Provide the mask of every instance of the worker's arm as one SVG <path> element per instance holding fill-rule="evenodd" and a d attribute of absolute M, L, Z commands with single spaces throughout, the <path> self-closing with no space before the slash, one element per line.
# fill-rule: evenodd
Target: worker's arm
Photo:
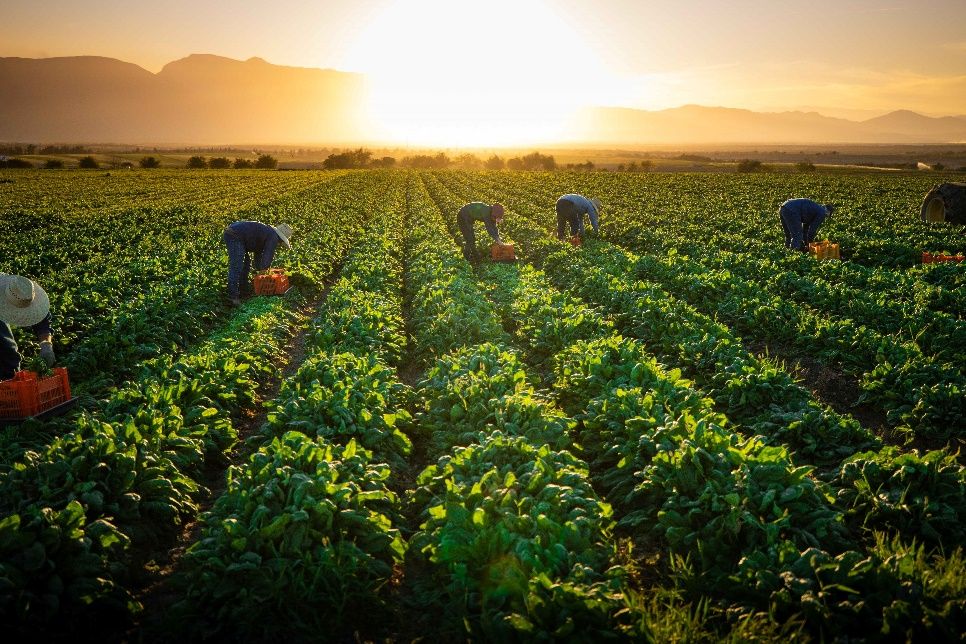
<path fill-rule="evenodd" d="M 591 202 L 591 204 L 588 209 L 588 216 L 592 227 L 595 233 L 598 232 L 599 224 L 599 214 Z"/>
<path fill-rule="evenodd" d="M 277 247 L 280 242 L 279 236 L 275 233 L 273 228 L 272 234 L 268 236 L 265 242 L 262 253 L 259 257 L 255 267 L 256 270 L 265 270 L 271 267 Z"/>
<path fill-rule="evenodd" d="M 42 321 L 31 327 L 31 328 L 40 344 L 40 357 L 45 361 L 48 366 L 52 366 L 55 361 L 55 355 L 52 344 L 51 317 L 49 312 Z"/>
<path fill-rule="evenodd" d="M 489 234 L 493 240 L 497 243 L 502 243 L 497 227 L 494 220 L 492 216 L 488 216 L 483 220 L 486 229 Z"/>
<path fill-rule="evenodd" d="M 813 216 L 811 220 L 808 224 L 805 233 L 805 239 L 807 243 L 815 240 L 818 229 L 827 217 L 827 212 L 824 207 L 820 207 L 813 212 Z"/>

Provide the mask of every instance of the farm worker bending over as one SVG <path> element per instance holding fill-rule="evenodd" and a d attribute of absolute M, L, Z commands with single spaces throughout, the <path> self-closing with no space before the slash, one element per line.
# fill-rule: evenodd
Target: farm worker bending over
<path fill-rule="evenodd" d="M 479 221 L 483 222 L 487 232 L 496 243 L 502 243 L 497 226 L 502 222 L 504 214 L 504 207 L 498 203 L 490 205 L 480 202 L 473 202 L 463 205 L 457 216 L 458 225 L 463 238 L 463 254 L 467 261 L 476 264 L 479 260 L 475 243 L 474 222 Z"/>
<path fill-rule="evenodd" d="M 567 224 L 569 224 L 571 237 L 584 234 L 583 214 L 587 215 L 595 233 L 599 230 L 599 215 L 602 205 L 598 199 L 590 199 L 578 194 L 567 194 L 560 197 L 556 203 L 557 225 L 557 238 L 563 241 Z"/>
<path fill-rule="evenodd" d="M 251 287 L 248 282 L 249 271 L 252 263 L 251 254 L 256 256 L 254 265 L 256 270 L 266 270 L 271 266 L 278 243 L 281 242 L 290 249 L 291 226 L 283 223 L 273 227 L 256 221 L 239 221 L 231 224 L 224 230 L 223 239 L 226 245 L 229 259 L 228 286 L 228 296 L 232 305 L 236 306 L 240 305 L 240 288 L 244 288 L 247 293 Z"/>
<path fill-rule="evenodd" d="M 784 232 L 786 248 L 798 250 L 803 252 L 807 251 L 809 243 L 813 242 L 818 229 L 834 210 L 833 206 L 821 204 L 809 199 L 801 198 L 784 201 L 780 208 L 779 213 Z"/>
<path fill-rule="evenodd" d="M 40 342 L 40 357 L 50 366 L 54 365 L 55 355 L 53 351 L 49 309 L 49 298 L 43 289 L 35 282 L 25 277 L 13 275 L 0 274 L 0 380 L 11 379 L 20 367 L 21 357 L 10 326 L 29 327 Z"/>

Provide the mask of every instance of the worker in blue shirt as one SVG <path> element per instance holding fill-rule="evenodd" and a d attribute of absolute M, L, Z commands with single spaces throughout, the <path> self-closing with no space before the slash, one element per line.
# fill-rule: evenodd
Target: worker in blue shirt
<path fill-rule="evenodd" d="M 267 270 L 271 265 L 279 242 L 290 248 L 291 227 L 287 224 L 272 226 L 255 221 L 237 221 L 228 226 L 223 233 L 223 240 L 226 245 L 229 259 L 228 284 L 228 297 L 232 305 L 236 306 L 240 305 L 240 289 L 245 287 L 246 293 L 250 288 L 248 277 L 252 262 L 251 254 L 255 254 L 254 265 L 256 270 Z"/>
<path fill-rule="evenodd" d="M 809 243 L 813 242 L 820 226 L 831 214 L 834 209 L 832 205 L 822 204 L 806 198 L 798 198 L 785 201 L 779 209 L 779 213 L 784 232 L 786 248 L 807 252 Z"/>
<path fill-rule="evenodd" d="M 48 366 L 54 366 L 55 356 L 52 345 L 51 320 L 49 309 L 49 299 L 46 293 L 36 282 L 21 276 L 0 274 L 0 380 L 11 379 L 20 368 L 21 356 L 10 326 L 29 328 L 35 335 L 40 343 L 40 356 Z"/>
<path fill-rule="evenodd" d="M 556 200 L 557 228 L 557 239 L 564 240 L 565 229 L 569 223 L 571 237 L 584 234 L 583 214 L 586 214 L 595 233 L 599 230 L 599 216 L 602 205 L 598 199 L 590 199 L 578 194 L 565 194 Z"/>
<path fill-rule="evenodd" d="M 470 202 L 461 207 L 457 217 L 458 226 L 463 237 L 463 254 L 465 259 L 474 264 L 478 263 L 479 259 L 476 248 L 474 226 L 475 221 L 482 221 L 487 232 L 496 243 L 502 243 L 497 226 L 502 222 L 504 214 L 504 208 L 500 203 L 488 204 L 481 202 Z"/>

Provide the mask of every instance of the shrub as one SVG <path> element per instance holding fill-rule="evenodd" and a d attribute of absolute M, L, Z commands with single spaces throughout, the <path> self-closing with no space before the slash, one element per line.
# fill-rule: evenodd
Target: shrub
<path fill-rule="evenodd" d="M 506 164 L 504 160 L 497 155 L 492 155 L 485 163 L 485 168 L 489 170 L 500 170 L 504 169 Z"/>
<path fill-rule="evenodd" d="M 208 167 L 212 169 L 226 169 L 231 167 L 231 162 L 228 158 L 224 157 L 216 157 L 210 159 L 208 163 Z"/>
<path fill-rule="evenodd" d="M 147 156 L 140 159 L 139 164 L 141 168 L 145 168 L 147 169 L 160 167 L 160 161 L 155 157 L 151 156 Z"/>
<path fill-rule="evenodd" d="M 64 166 L 64 161 L 57 159 L 47 159 L 45 162 L 43 167 L 47 169 L 62 169 Z"/>
<path fill-rule="evenodd" d="M 806 173 L 807 172 L 814 172 L 816 169 L 815 165 L 811 162 L 807 160 L 800 162 L 796 164 L 796 169 L 800 172 Z"/>
<path fill-rule="evenodd" d="M 380 159 L 376 159 L 370 162 L 370 167 L 377 168 L 390 168 L 396 166 L 396 158 L 389 156 L 385 156 Z"/>
<path fill-rule="evenodd" d="M 205 158 L 200 156 L 193 156 L 189 158 L 186 167 L 192 169 L 201 169 L 209 167 Z"/>
<path fill-rule="evenodd" d="M 737 171 L 741 173 L 746 173 L 759 172 L 763 170 L 763 167 L 761 161 L 753 159 L 741 159 L 737 165 Z"/>
<path fill-rule="evenodd" d="M 87 156 L 83 157 L 79 160 L 78 167 L 85 169 L 95 169 L 99 167 L 98 161 L 92 156 Z"/>
<path fill-rule="evenodd" d="M 323 168 L 327 170 L 340 169 L 349 169 L 364 168 L 370 165 L 371 152 L 362 148 L 337 154 L 330 154 L 323 162 Z"/>
<path fill-rule="evenodd" d="M 276 169 L 278 165 L 278 160 L 273 156 L 266 154 L 260 154 L 254 165 L 255 168 L 264 169 Z"/>
<path fill-rule="evenodd" d="M 236 169 L 249 169 L 255 167 L 252 161 L 247 159 L 239 158 L 235 158 L 232 166 Z"/>

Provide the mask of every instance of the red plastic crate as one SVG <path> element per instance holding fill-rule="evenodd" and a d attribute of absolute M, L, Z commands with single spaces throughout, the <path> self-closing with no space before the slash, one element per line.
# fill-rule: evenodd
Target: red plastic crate
<path fill-rule="evenodd" d="M 574 246 L 578 247 L 582 245 L 582 240 L 579 235 L 576 235 L 569 238 L 569 243 Z"/>
<path fill-rule="evenodd" d="M 0 418 L 18 419 L 36 415 L 71 399 L 71 393 L 67 369 L 62 367 L 52 369 L 53 375 L 41 378 L 33 371 L 18 371 L 13 379 L 0 382 Z"/>
<path fill-rule="evenodd" d="M 259 274 L 254 277 L 254 291 L 256 295 L 273 295 L 285 293 L 289 287 L 289 279 L 284 270 L 280 268 L 273 268 Z"/>

